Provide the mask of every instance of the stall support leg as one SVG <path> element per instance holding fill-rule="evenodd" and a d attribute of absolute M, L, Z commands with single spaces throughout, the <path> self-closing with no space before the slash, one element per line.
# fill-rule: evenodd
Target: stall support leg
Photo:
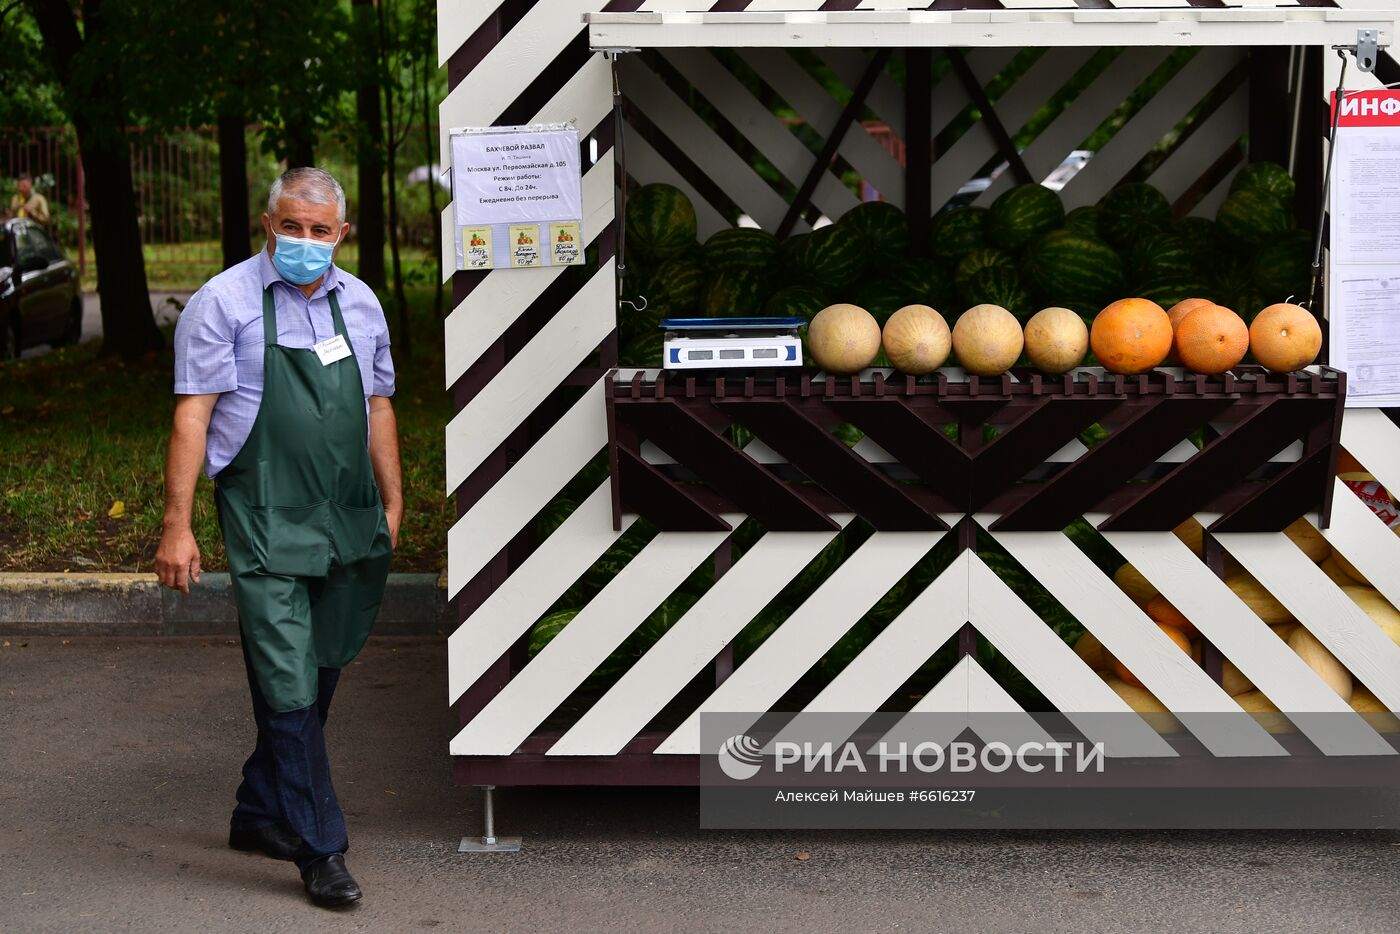
<path fill-rule="evenodd" d="M 483 785 L 483 796 L 484 834 L 479 837 L 464 837 L 459 844 L 459 853 L 508 852 L 518 852 L 521 847 L 521 836 L 503 836 L 499 837 L 495 834 L 494 821 L 493 798 L 494 785 Z"/>

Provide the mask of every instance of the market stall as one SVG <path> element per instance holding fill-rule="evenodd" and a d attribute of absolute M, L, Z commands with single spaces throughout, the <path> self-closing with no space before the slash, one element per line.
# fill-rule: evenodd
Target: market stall
<path fill-rule="evenodd" d="M 1364 0 L 1324 5 L 1022 2 L 950 4 L 613 2 L 440 3 L 440 44 L 454 87 L 441 107 L 446 162 L 448 128 L 572 122 L 581 133 L 584 266 L 457 272 L 445 331 L 448 386 L 459 410 L 447 429 L 447 490 L 458 502 L 447 571 L 460 625 L 449 638 L 449 698 L 462 722 L 450 748 L 461 784 L 694 784 L 702 754 L 698 718 L 710 711 L 1165 710 L 1216 755 L 1290 755 L 1264 726 L 1224 743 L 1204 712 L 1332 712 L 1326 726 L 1299 716 L 1293 726 L 1328 755 L 1395 755 L 1386 723 L 1363 717 L 1400 708 L 1400 538 L 1357 492 L 1400 488 L 1400 429 L 1383 408 L 1346 407 L 1346 376 L 1319 359 L 1302 370 L 1243 362 L 1211 376 L 1176 363 L 1125 374 L 1083 365 L 1052 376 L 1021 360 L 990 376 L 947 367 L 916 378 L 883 363 L 842 377 L 818 367 L 729 375 L 661 371 L 662 314 L 801 314 L 842 302 L 870 310 L 881 323 L 911 301 L 931 305 L 952 321 L 973 304 L 1008 308 L 1021 326 L 1050 290 L 1087 318 L 1114 299 L 1140 294 L 1167 308 L 1201 292 L 1245 314 L 1307 297 L 1329 126 L 1323 93 L 1338 81 L 1334 44 L 1357 48 L 1359 29 L 1395 37 L 1396 14 Z M 1350 88 L 1400 79 L 1383 55 L 1376 74 L 1352 64 Z M 450 271 L 458 232 L 450 204 L 443 217 Z M 864 208 L 857 192 L 876 192 L 885 209 Z"/>

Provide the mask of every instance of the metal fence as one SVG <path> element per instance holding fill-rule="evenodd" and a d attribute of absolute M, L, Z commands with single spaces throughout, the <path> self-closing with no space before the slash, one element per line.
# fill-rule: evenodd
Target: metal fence
<path fill-rule="evenodd" d="M 212 126 L 167 132 L 133 128 L 127 130 L 141 234 L 148 266 L 207 267 L 212 273 L 221 263 L 218 135 Z M 35 188 L 50 201 L 53 234 L 86 274 L 92 259 L 83 166 L 74 129 L 66 126 L 29 128 L 0 128 L 0 191 L 7 204 L 18 174 L 27 173 L 35 179 Z M 406 245 L 424 247 L 432 242 L 432 219 L 428 216 L 425 184 L 438 174 L 427 156 L 429 140 L 436 141 L 439 129 L 418 126 L 399 129 L 400 235 Z M 353 127 L 324 133 L 316 152 L 318 161 L 344 183 L 352 223 L 359 200 Z M 250 200 L 247 222 L 256 239 L 263 195 L 281 166 L 265 147 L 261 126 L 250 125 L 246 130 Z M 438 203 L 448 200 L 444 191 Z"/>

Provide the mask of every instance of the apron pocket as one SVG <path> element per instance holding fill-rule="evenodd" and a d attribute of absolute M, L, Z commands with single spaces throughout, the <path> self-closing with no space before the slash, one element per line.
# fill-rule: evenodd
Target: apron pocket
<path fill-rule="evenodd" d="M 390 553 L 387 523 L 382 507 L 378 503 L 365 507 L 351 506 L 336 502 L 330 502 L 329 527 L 332 555 L 337 565 L 350 565 L 370 557 Z"/>
<path fill-rule="evenodd" d="M 332 505 L 328 500 L 301 507 L 255 506 L 251 509 L 253 531 L 252 548 L 264 571 L 276 575 L 317 577 L 325 576 L 330 565 L 331 543 L 329 534 Z"/>

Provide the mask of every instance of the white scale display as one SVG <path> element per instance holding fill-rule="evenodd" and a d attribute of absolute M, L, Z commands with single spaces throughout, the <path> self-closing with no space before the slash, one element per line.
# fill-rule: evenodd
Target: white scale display
<path fill-rule="evenodd" d="M 800 367 L 802 363 L 802 345 L 798 329 L 807 323 L 802 317 L 744 317 L 740 318 L 668 318 L 661 321 L 660 326 L 663 330 L 663 368 L 670 370 L 693 370 L 786 367 Z"/>

